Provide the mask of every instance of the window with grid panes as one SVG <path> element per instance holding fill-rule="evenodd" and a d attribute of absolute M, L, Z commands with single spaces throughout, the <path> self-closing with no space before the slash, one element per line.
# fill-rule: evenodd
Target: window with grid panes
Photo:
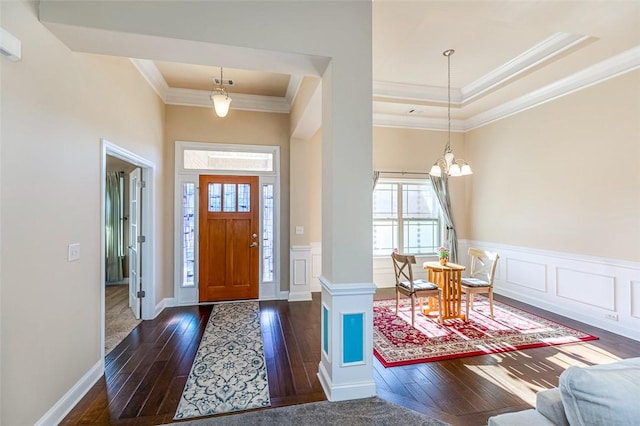
<path fill-rule="evenodd" d="M 441 213 L 438 201 L 429 180 L 408 180 L 396 181 L 380 179 L 373 193 L 373 256 L 389 256 L 392 251 L 397 248 L 400 253 L 418 255 L 430 255 L 435 254 L 441 240 Z"/>

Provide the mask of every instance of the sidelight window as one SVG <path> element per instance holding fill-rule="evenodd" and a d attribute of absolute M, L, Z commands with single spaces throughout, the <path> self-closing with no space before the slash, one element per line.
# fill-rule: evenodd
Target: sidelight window
<path fill-rule="evenodd" d="M 194 273 L 195 269 L 195 183 L 183 183 L 182 212 L 182 225 L 183 223 L 182 242 L 182 287 L 191 287 L 195 286 L 195 277 Z"/>

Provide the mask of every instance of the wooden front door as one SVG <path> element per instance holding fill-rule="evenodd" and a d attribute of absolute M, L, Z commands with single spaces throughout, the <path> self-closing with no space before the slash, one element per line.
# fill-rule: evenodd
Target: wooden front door
<path fill-rule="evenodd" d="M 259 260 L 258 231 L 259 225 L 258 176 L 216 176 L 202 175 L 199 180 L 200 206 L 199 233 L 200 237 L 199 252 L 199 301 L 204 302 L 258 298 L 259 292 L 258 274 L 259 270 Z"/>

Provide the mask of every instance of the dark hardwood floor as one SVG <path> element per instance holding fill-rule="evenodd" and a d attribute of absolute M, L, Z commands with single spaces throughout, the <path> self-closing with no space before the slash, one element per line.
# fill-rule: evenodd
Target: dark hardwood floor
<path fill-rule="evenodd" d="M 485 425 L 490 415 L 529 408 L 534 405 L 536 391 L 557 386 L 559 374 L 570 365 L 586 365 L 609 362 L 617 359 L 640 356 L 640 343 L 500 296 L 495 298 L 550 319 L 598 336 L 599 340 L 578 344 L 540 348 L 390 368 L 385 368 L 374 358 L 374 373 L 378 396 L 391 402 L 408 407 L 456 425 Z M 155 320 L 143 322 L 105 358 L 105 374 L 60 424 L 67 425 L 106 425 L 110 424 L 153 425 L 171 422 L 192 364 L 198 345 L 211 311 L 210 306 L 167 308 Z M 272 407 L 326 400 L 317 377 L 320 354 L 320 293 L 314 293 L 312 302 L 261 301 L 261 321 Z M 394 297 L 394 289 L 379 289 L 375 298 Z"/>

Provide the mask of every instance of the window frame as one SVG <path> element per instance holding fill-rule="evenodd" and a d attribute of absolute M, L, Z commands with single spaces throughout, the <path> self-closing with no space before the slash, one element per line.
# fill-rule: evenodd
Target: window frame
<path fill-rule="evenodd" d="M 416 220 L 416 218 L 404 217 L 403 213 L 404 193 L 404 185 L 427 185 L 433 192 L 433 184 L 429 178 L 379 178 L 376 184 L 376 188 L 380 184 L 393 184 L 397 185 L 396 197 L 397 209 L 396 217 L 384 219 L 374 217 L 373 207 L 372 210 L 372 234 L 374 221 L 382 221 L 387 220 L 390 222 L 395 222 L 398 236 L 397 247 L 402 253 L 405 244 L 404 225 L 406 220 Z M 436 238 L 441 242 L 444 234 L 444 218 L 442 213 L 442 209 L 438 202 L 437 206 L 438 212 L 437 219 L 438 223 L 437 230 L 438 234 Z M 437 253 L 437 246 L 440 244 L 436 244 L 434 252 L 430 253 L 406 253 L 424 257 L 435 256 Z M 373 258 L 383 258 L 388 257 L 388 254 L 374 254 Z"/>

